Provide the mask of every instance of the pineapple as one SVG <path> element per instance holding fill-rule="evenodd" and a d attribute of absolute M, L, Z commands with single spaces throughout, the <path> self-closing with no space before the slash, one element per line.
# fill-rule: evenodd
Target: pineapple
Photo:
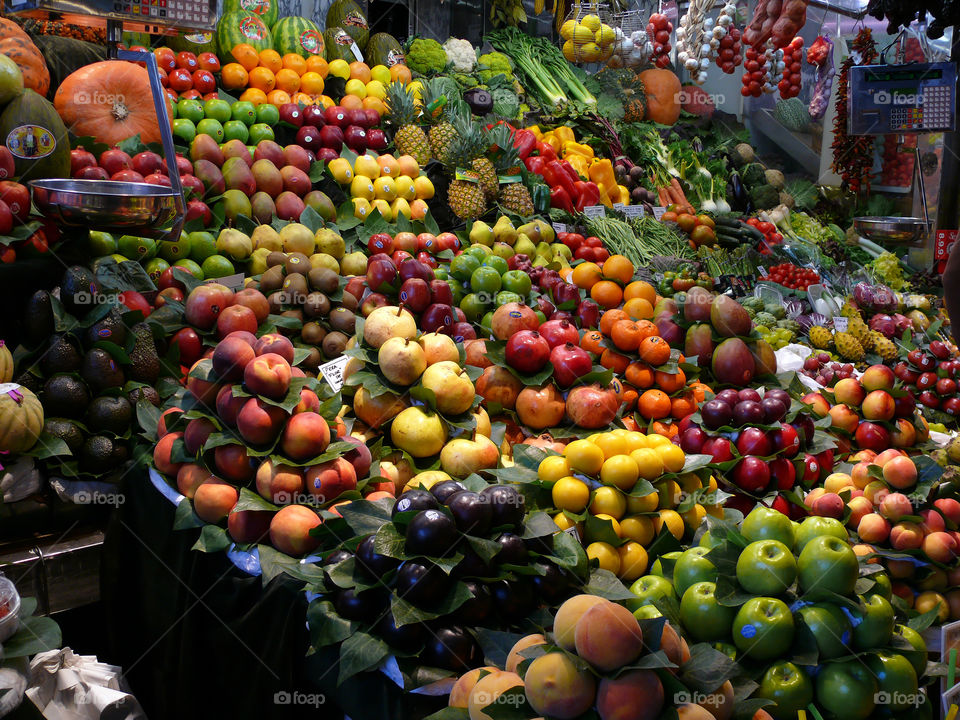
<path fill-rule="evenodd" d="M 492 160 L 488 157 L 490 150 L 490 142 L 486 131 L 477 127 L 480 133 L 484 143 L 483 148 L 480 153 L 471 160 L 471 168 L 478 174 L 485 198 L 489 202 L 496 198 L 499 190 L 499 181 L 496 168 Z"/>
<path fill-rule="evenodd" d="M 858 362 L 862 360 L 864 356 L 864 350 L 861 344 L 854 336 L 847 332 L 839 332 L 835 334 L 834 340 L 836 345 L 837 351 L 842 358 L 849 361 Z"/>
<path fill-rule="evenodd" d="M 470 161 L 477 156 L 478 149 L 486 147 L 486 141 L 481 135 L 477 126 L 470 122 L 458 127 L 459 136 L 450 149 L 448 166 L 454 176 L 448 188 L 448 204 L 452 212 L 461 219 L 474 219 L 482 215 L 486 208 L 485 193 L 480 183 L 469 180 L 455 178 L 458 168 L 465 169 L 470 167 Z"/>
<path fill-rule="evenodd" d="M 504 125 L 498 125 L 490 133 L 490 139 L 498 152 L 496 167 L 498 173 L 508 176 L 522 176 L 522 172 L 518 153 L 512 142 L 512 137 L 508 128 Z M 499 203 L 507 210 L 523 217 L 529 217 L 533 215 L 535 210 L 529 190 L 522 181 L 507 183 L 500 187 Z"/>
<path fill-rule="evenodd" d="M 822 349 L 826 349 L 830 347 L 833 341 L 832 332 L 825 327 L 817 325 L 810 328 L 809 337 L 811 343 L 815 348 Z"/>
<path fill-rule="evenodd" d="M 430 147 L 426 134 L 416 123 L 420 112 L 415 105 L 413 93 L 398 81 L 388 85 L 386 102 L 389 119 L 394 128 L 394 144 L 398 155 L 410 155 L 415 158 L 421 167 L 425 166 L 431 158 Z"/>
<path fill-rule="evenodd" d="M 450 148 L 457 136 L 457 131 L 450 120 L 451 110 L 451 103 L 449 97 L 445 106 L 433 114 L 424 112 L 425 123 L 429 126 L 428 139 L 432 156 L 446 165 Z M 424 108 L 428 108 L 435 102 L 446 95 L 442 82 L 438 77 L 425 82 L 422 95 Z"/>
<path fill-rule="evenodd" d="M 893 342 L 877 331 L 871 331 L 873 342 L 873 350 L 885 361 L 889 361 L 895 359 L 898 355 L 897 347 Z"/>

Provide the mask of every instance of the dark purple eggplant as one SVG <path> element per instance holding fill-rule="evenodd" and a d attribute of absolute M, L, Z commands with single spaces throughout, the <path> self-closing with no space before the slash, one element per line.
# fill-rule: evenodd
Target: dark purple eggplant
<path fill-rule="evenodd" d="M 478 88 L 474 88 L 463 93 L 463 99 L 470 107 L 473 114 L 482 116 L 491 112 L 493 107 L 493 100 L 492 96 L 488 91 Z"/>
<path fill-rule="evenodd" d="M 732 210 L 743 212 L 747 210 L 748 200 L 746 191 L 741 180 L 738 172 L 734 171 L 730 175 L 728 181 L 727 193 L 728 201 Z"/>

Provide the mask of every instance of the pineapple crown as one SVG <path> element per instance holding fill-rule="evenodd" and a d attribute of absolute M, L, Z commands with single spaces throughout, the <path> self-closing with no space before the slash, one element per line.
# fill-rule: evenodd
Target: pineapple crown
<path fill-rule="evenodd" d="M 421 96 L 424 110 L 421 119 L 426 126 L 434 126 L 447 119 L 450 109 L 451 98 L 447 98 L 446 104 L 431 113 L 427 109 L 431 107 L 437 100 L 447 95 L 446 90 L 441 80 L 435 77 L 422 81 L 423 85 Z"/>
<path fill-rule="evenodd" d="M 399 81 L 395 81 L 388 86 L 386 101 L 387 113 L 390 121 L 396 128 L 416 123 L 420 112 L 416 104 L 413 92 Z"/>
<path fill-rule="evenodd" d="M 503 123 L 498 123 L 487 133 L 490 144 L 490 151 L 495 159 L 495 165 L 499 171 L 515 168 L 519 165 L 519 154 L 513 143 L 513 136 L 508 126 Z"/>
<path fill-rule="evenodd" d="M 468 166 L 472 160 L 485 154 L 489 144 L 485 133 L 478 123 L 473 123 L 469 110 L 464 108 L 459 108 L 450 115 L 450 120 L 457 132 L 458 137 L 451 146 L 449 156 L 450 165 L 454 167 L 461 166 Z"/>

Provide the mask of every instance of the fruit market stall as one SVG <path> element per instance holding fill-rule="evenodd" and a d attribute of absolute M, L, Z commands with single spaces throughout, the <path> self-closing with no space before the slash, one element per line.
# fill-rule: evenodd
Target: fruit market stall
<path fill-rule="evenodd" d="M 448 36 L 400 22 L 380 6 L 340 0 L 300 15 L 274 2 L 131 12 L 37 0 L 0 19 L 0 260 L 9 307 L 0 354 L 0 446 L 9 537 L 23 541 L 79 521 L 104 533 L 99 578 L 105 653 L 123 663 L 147 714 L 192 716 L 203 711 L 292 718 L 322 709 L 347 718 L 653 718 L 936 717 L 948 715 L 957 659 L 941 641 L 941 628 L 960 619 L 959 357 L 936 266 L 952 242 L 949 204 L 935 202 L 955 119 L 937 104 L 957 73 L 938 38 L 954 19 L 934 3 L 922 24 L 894 3 L 838 11 L 821 2 L 691 3 L 672 13 L 617 3 L 460 6 L 471 27 Z M 896 114 L 862 100 L 866 82 L 896 84 Z"/>

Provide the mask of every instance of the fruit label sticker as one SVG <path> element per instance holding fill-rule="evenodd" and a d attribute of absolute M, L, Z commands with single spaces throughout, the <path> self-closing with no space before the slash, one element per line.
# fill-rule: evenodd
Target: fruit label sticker
<path fill-rule="evenodd" d="M 588 218 L 594 219 L 604 217 L 605 213 L 605 206 L 601 205 L 585 206 L 582 213 Z"/>
<path fill-rule="evenodd" d="M 6 146 L 14 156 L 27 159 L 39 159 L 51 154 L 56 148 L 56 141 L 52 133 L 44 127 L 33 125 L 22 125 L 11 130 L 6 139 Z"/>
<path fill-rule="evenodd" d="M 848 329 L 848 318 L 841 316 L 836 316 L 833 318 L 834 328 L 838 332 L 846 332 Z"/>
<path fill-rule="evenodd" d="M 241 0 L 240 5 L 246 11 L 259 15 L 264 15 L 269 11 L 270 5 L 269 0 Z"/>
<path fill-rule="evenodd" d="M 318 367 L 323 377 L 335 392 L 339 392 L 344 385 L 343 372 L 345 367 L 349 359 L 347 356 L 343 355 Z"/>
<path fill-rule="evenodd" d="M 577 529 L 576 525 L 572 525 L 563 531 L 563 532 L 570 535 L 574 538 L 579 542 L 581 540 Z"/>
<path fill-rule="evenodd" d="M 184 36 L 184 40 L 190 43 L 200 45 L 206 44 L 211 42 L 213 38 L 213 34 L 210 32 L 201 32 L 189 34 Z"/>
<path fill-rule="evenodd" d="M 388 68 L 398 64 L 405 64 L 405 55 L 400 51 L 392 49 L 386 53 L 385 64 Z"/>
<path fill-rule="evenodd" d="M 363 62 L 363 57 L 358 45 L 354 42 L 351 42 L 350 49 L 353 54 L 358 62 Z"/>
<path fill-rule="evenodd" d="M 252 15 L 243 18 L 239 23 L 239 31 L 245 38 L 258 41 L 265 38 L 267 31 L 265 26 L 260 19 Z"/>
<path fill-rule="evenodd" d="M 757 632 L 757 628 L 751 624 L 747 624 L 742 627 L 741 631 L 741 635 L 745 638 L 749 639 L 754 637 Z"/>
<path fill-rule="evenodd" d="M 369 28 L 366 19 L 358 12 L 352 11 L 345 14 L 342 24 L 364 29 Z"/>
<path fill-rule="evenodd" d="M 305 31 L 300 34 L 299 41 L 300 46 L 309 54 L 321 54 L 323 51 L 323 41 L 318 31 L 310 29 Z"/>
<path fill-rule="evenodd" d="M 498 182 L 500 185 L 517 183 L 522 182 L 522 177 L 519 175 L 499 175 L 498 178 Z"/>

